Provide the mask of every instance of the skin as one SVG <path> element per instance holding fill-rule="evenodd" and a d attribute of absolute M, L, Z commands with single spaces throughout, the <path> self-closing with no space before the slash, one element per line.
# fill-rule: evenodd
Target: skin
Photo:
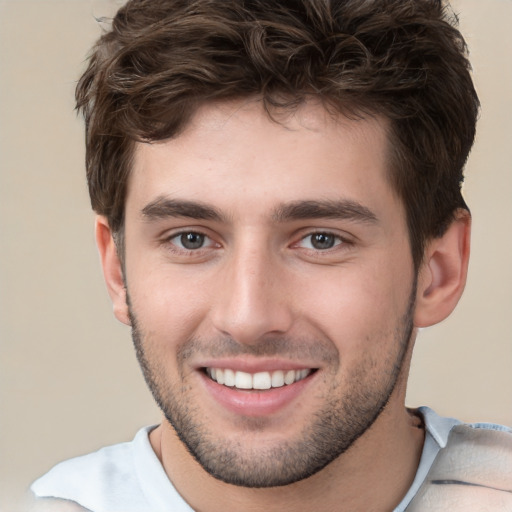
<path fill-rule="evenodd" d="M 256 99 L 203 106 L 180 136 L 165 142 L 137 145 L 126 203 L 124 275 L 106 218 L 97 219 L 97 241 L 115 314 L 122 322 L 133 325 L 147 379 L 159 390 L 159 400 L 188 413 L 195 429 L 216 450 L 213 463 L 230 448 L 236 452 L 237 471 L 268 472 L 283 453 L 302 450 L 319 426 L 314 420 L 336 409 L 339 421 L 358 406 L 356 419 L 362 417 L 365 403 L 373 411 L 339 455 L 308 478 L 275 487 L 254 489 L 225 482 L 208 473 L 185 448 L 167 418 L 151 435 L 151 444 L 176 488 L 195 510 L 327 510 L 393 510 L 412 483 L 421 452 L 424 433 L 404 407 L 407 376 L 416 328 L 437 323 L 453 310 L 464 288 L 469 250 L 469 216 L 461 211 L 444 236 L 427 244 L 424 262 L 417 276 L 414 272 L 403 206 L 388 182 L 386 122 L 377 118 L 356 121 L 329 115 L 320 104 L 310 102 L 274 123 Z M 260 370 L 287 366 L 315 369 L 293 397 L 268 413 L 246 409 L 234 411 L 214 397 L 204 366 Z M 205 244 L 195 251 L 183 248 L 181 233 L 205 234 Z M 177 213 L 175 204 L 184 201 L 212 208 L 218 215 L 209 217 L 190 209 Z M 334 235 L 334 247 L 318 250 L 311 244 L 315 233 Z M 298 215 L 291 206 L 308 202 L 317 208 Z M 344 206 L 343 215 L 332 214 L 332 204 Z"/>

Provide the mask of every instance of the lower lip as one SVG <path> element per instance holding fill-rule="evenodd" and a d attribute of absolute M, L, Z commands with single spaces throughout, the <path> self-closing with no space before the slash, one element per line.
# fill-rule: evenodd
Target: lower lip
<path fill-rule="evenodd" d="M 316 372 L 299 381 L 292 384 L 260 391 L 256 390 L 246 391 L 232 387 L 228 387 L 217 383 L 202 373 L 202 380 L 207 390 L 219 404 L 228 410 L 238 415 L 248 416 L 252 417 L 272 415 L 282 410 L 293 403 L 297 398 L 311 383 Z"/>

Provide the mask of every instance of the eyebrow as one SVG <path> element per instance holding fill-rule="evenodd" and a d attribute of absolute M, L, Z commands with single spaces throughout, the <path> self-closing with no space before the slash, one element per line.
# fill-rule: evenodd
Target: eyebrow
<path fill-rule="evenodd" d="M 357 202 L 352 200 L 308 200 L 304 201 L 296 201 L 279 206 L 275 211 L 272 217 L 275 222 L 283 222 L 295 220 L 316 219 L 333 219 L 346 220 L 365 223 L 377 223 L 377 217 L 371 210 Z"/>
<path fill-rule="evenodd" d="M 271 217 L 274 222 L 282 223 L 296 220 L 315 219 L 336 219 L 367 223 L 377 223 L 377 217 L 370 209 L 353 200 L 299 200 L 279 205 L 274 211 Z M 173 199 L 165 197 L 159 197 L 142 208 L 142 216 L 148 221 L 173 217 L 191 218 L 201 220 L 211 220 L 219 222 L 226 222 L 227 217 L 214 207 L 198 202 L 186 200 Z"/>
<path fill-rule="evenodd" d="M 147 204 L 142 210 L 142 214 L 145 219 L 149 221 L 171 217 L 178 217 L 191 218 L 205 220 L 221 221 L 225 220 L 223 215 L 216 209 L 210 206 L 205 205 L 199 202 L 172 199 L 163 197 L 160 197 L 155 200 Z"/>

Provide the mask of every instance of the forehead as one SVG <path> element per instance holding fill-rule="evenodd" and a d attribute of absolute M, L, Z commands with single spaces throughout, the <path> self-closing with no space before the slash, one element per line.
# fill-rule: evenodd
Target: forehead
<path fill-rule="evenodd" d="M 387 178 L 388 158 L 387 122 L 381 118 L 351 119 L 330 113 L 318 102 L 309 102 L 291 112 L 277 112 L 270 117 L 258 100 L 246 100 L 207 105 L 198 110 L 185 130 L 178 136 L 170 140 L 148 144 L 138 143 L 135 150 L 133 171 L 129 183 L 127 201 L 127 214 L 130 207 L 144 208 L 144 204 L 160 196 L 215 203 L 220 208 L 230 210 L 237 215 L 246 210 L 263 212 L 279 203 L 308 199 L 346 199 L 360 202 L 389 201 L 399 205 Z"/>

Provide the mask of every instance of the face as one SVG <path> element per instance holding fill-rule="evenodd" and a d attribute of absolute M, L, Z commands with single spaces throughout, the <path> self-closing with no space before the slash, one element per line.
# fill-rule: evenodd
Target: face
<path fill-rule="evenodd" d="M 364 435 L 386 405 L 403 398 L 403 390 L 397 384 L 411 337 L 415 281 L 403 207 L 387 181 L 386 126 L 379 119 L 351 120 L 330 117 L 320 105 L 309 103 L 276 122 L 270 120 L 258 101 L 214 104 L 200 110 L 186 130 L 174 140 L 137 146 L 126 204 L 125 231 L 125 277 L 134 342 L 147 381 L 164 414 L 190 452 L 211 475 L 230 483 L 252 487 L 285 485 L 312 475 L 334 460 Z"/>

